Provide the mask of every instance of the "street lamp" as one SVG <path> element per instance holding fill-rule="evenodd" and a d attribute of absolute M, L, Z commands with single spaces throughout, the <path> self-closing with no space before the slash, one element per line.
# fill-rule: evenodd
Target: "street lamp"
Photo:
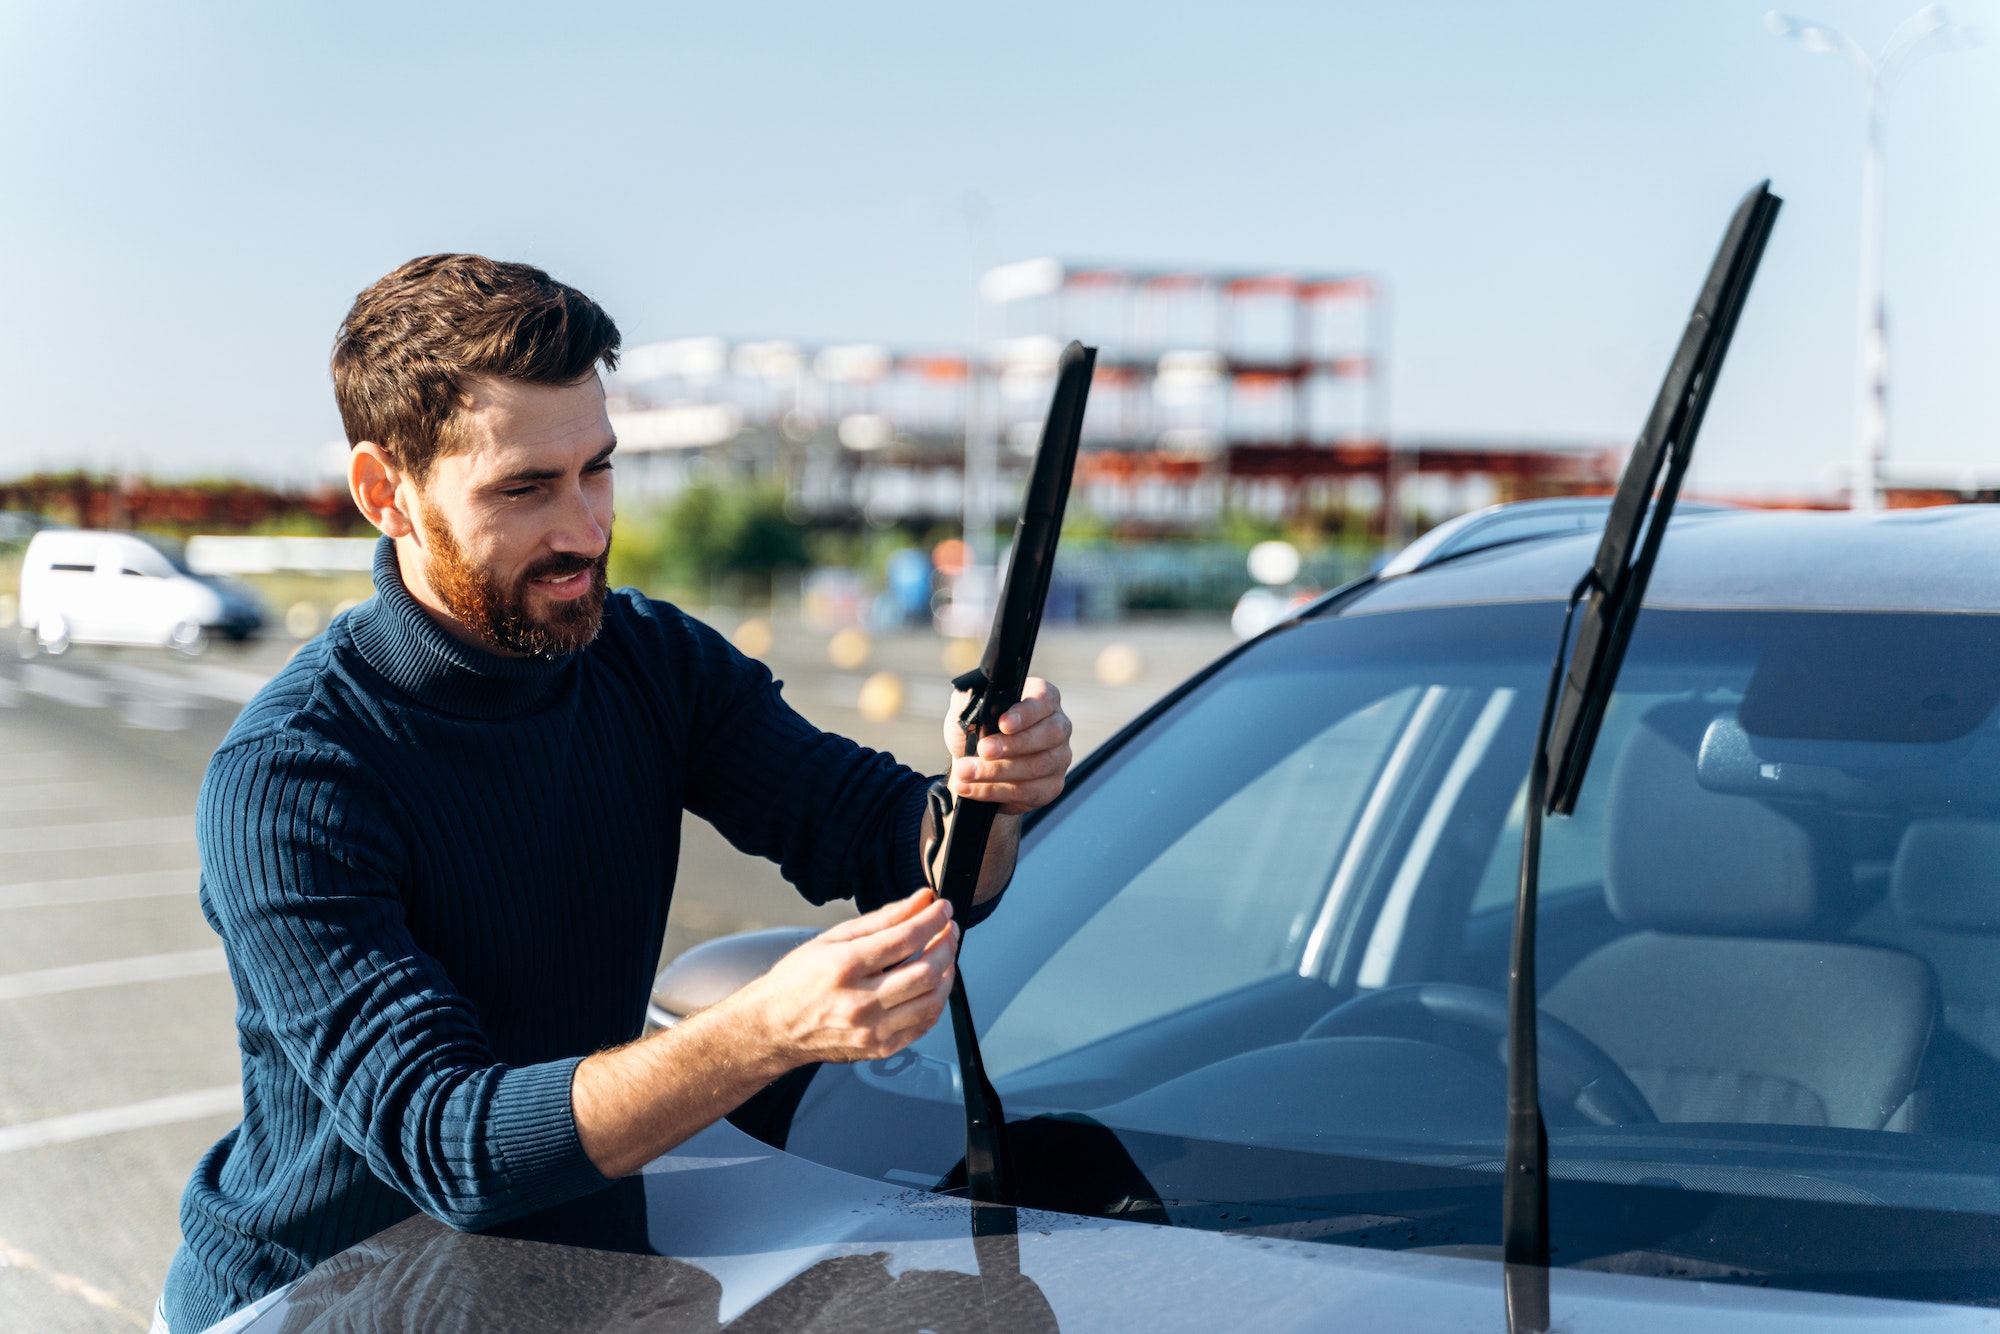
<path fill-rule="evenodd" d="M 1961 50 L 1977 41 L 1975 31 L 1950 22 L 1940 5 L 1926 4 L 1896 29 L 1880 55 L 1874 58 L 1855 40 L 1828 26 L 1801 21 L 1774 10 L 1765 15 L 1768 27 L 1777 36 L 1794 39 L 1811 55 L 1844 54 L 1862 75 L 1867 95 L 1867 137 L 1864 163 L 1859 305 L 1859 336 L 1855 432 L 1850 509 L 1870 513 L 1878 507 L 1879 471 L 1886 453 L 1887 335 L 1882 283 L 1884 238 L 1883 215 L 1883 111 L 1892 79 L 1906 58 L 1932 38 L 1940 36 Z"/>

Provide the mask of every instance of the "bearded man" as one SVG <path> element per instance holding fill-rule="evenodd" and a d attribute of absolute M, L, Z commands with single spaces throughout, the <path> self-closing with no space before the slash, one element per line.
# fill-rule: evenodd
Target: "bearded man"
<path fill-rule="evenodd" d="M 237 1318 L 321 1260 L 419 1210 L 460 1229 L 480 1229 L 596 1191 L 713 1123 L 782 1074 L 812 1062 L 872 1060 L 897 1052 L 935 1024 L 951 986 L 960 927 L 929 882 L 937 809 L 955 797 L 1001 805 L 972 916 L 986 913 L 1012 871 L 1020 815 L 1055 798 L 1068 766 L 1070 726 L 1053 687 L 1038 679 L 971 758 L 948 720 L 949 779 L 931 779 L 810 724 L 787 706 L 767 669 L 673 606 L 606 585 L 615 444 L 597 368 L 615 368 L 619 333 L 596 303 L 536 269 L 465 254 L 411 260 L 360 294 L 339 331 L 332 360 L 356 506 L 379 530 L 374 597 L 335 620 L 247 705 L 208 767 L 198 813 L 203 911 L 225 942 L 238 1006 L 245 1117 L 199 1163 L 182 1200 L 183 1237 L 154 1326 L 188 1334 Z M 808 901 L 853 897 L 865 913 L 802 946 L 741 992 L 670 1029 L 640 1036 L 668 914 L 684 809 L 711 821 L 742 852 L 773 858 Z"/>

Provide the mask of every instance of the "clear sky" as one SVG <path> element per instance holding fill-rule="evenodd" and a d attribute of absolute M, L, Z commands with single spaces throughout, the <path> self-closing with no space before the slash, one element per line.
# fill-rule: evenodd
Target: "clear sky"
<path fill-rule="evenodd" d="M 1597 3 L 833 4 L 239 4 L 0 0 L 0 236 L 7 292 L 0 316 L 0 474 L 74 464 L 302 478 L 338 427 L 324 362 L 335 325 L 356 290 L 409 255 L 459 248 L 536 262 L 606 303 L 632 343 L 701 332 L 951 347 L 963 341 L 973 265 L 1042 254 L 1123 261 L 1380 271 L 1394 287 L 1393 428 L 1403 436 L 1629 439 L 1640 423 L 1731 205 L 1762 176 L 1788 201 L 1706 427 L 1696 481 L 1710 489 L 1823 489 L 1850 446 L 1863 95 L 1854 71 L 1768 34 L 1761 0 Z M 1888 141 L 1893 460 L 2000 467 L 2000 0 L 1961 0 L 1951 16 L 1985 30 L 1987 46 L 1921 60 L 1893 95 Z M 1800 11 L 1878 47 L 1914 1 L 1800 0 Z M 970 193 L 986 201 L 986 224 L 967 223 Z"/>

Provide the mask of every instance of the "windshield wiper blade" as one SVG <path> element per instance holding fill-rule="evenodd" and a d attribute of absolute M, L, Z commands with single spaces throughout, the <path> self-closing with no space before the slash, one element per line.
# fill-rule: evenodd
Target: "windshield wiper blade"
<path fill-rule="evenodd" d="M 1018 519 L 991 632 L 979 665 L 953 681 L 954 689 L 970 691 L 970 700 L 960 714 L 968 755 L 975 754 L 979 740 L 997 730 L 1000 717 L 1020 700 L 1046 602 L 1097 351 L 1073 341 L 1061 353 L 1055 390 Z M 1004 1109 L 986 1074 L 961 967 L 957 974 L 949 1004 L 961 1076 L 966 1123 L 966 1181 L 972 1200 L 1007 1205 L 1013 1194 L 1006 1161 Z M 997 806 L 977 801 L 957 800 L 942 824 L 937 885 L 960 921 L 970 913 Z"/>
<path fill-rule="evenodd" d="M 1531 760 L 1509 973 L 1508 1110 L 1503 1186 L 1502 1227 L 1510 1330 L 1544 1330 L 1548 1327 L 1547 1275 L 1549 1239 L 1546 1130 L 1539 1103 L 1535 947 L 1540 843 L 1544 813 L 1571 814 L 1712 392 L 1781 202 L 1763 182 L 1746 196 L 1733 215 L 1646 424 L 1625 468 L 1593 563 L 1569 598 Z"/>

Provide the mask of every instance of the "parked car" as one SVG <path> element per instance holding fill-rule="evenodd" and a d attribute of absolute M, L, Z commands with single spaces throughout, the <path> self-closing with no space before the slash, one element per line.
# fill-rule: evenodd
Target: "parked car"
<path fill-rule="evenodd" d="M 167 646 L 188 654 L 200 653 L 216 633 L 240 642 L 263 626 L 265 615 L 254 592 L 236 581 L 191 572 L 173 544 L 141 533 L 44 528 L 30 539 L 21 569 L 18 620 L 42 651 L 60 655 L 72 643 Z"/>
<path fill-rule="evenodd" d="M 1504 1329 L 1499 1251 L 1507 958 L 1529 750 L 1567 595 L 1594 551 L 1602 503 L 1507 507 L 1462 521 L 1214 663 L 1080 764 L 1065 797 L 1031 821 L 1007 899 L 964 940 L 962 965 L 990 1073 L 1005 1103 L 1017 1209 L 968 1202 L 957 1063 L 945 1026 L 886 1061 L 798 1071 L 637 1176 L 574 1204 L 477 1236 L 417 1216 L 330 1260 L 273 1299 L 254 1329 L 1323 1329 Z M 1565 1331 L 1996 1328 L 2000 1295 L 2000 695 L 2000 509 L 1972 507 L 1870 516 L 1694 511 L 1674 519 L 1574 816 L 1546 826 L 1539 916 L 1542 1098 L 1550 1136 L 1553 1319 Z M 653 1017 L 667 1023 L 754 976 L 797 938 L 771 934 L 693 950 L 662 974 Z"/>

